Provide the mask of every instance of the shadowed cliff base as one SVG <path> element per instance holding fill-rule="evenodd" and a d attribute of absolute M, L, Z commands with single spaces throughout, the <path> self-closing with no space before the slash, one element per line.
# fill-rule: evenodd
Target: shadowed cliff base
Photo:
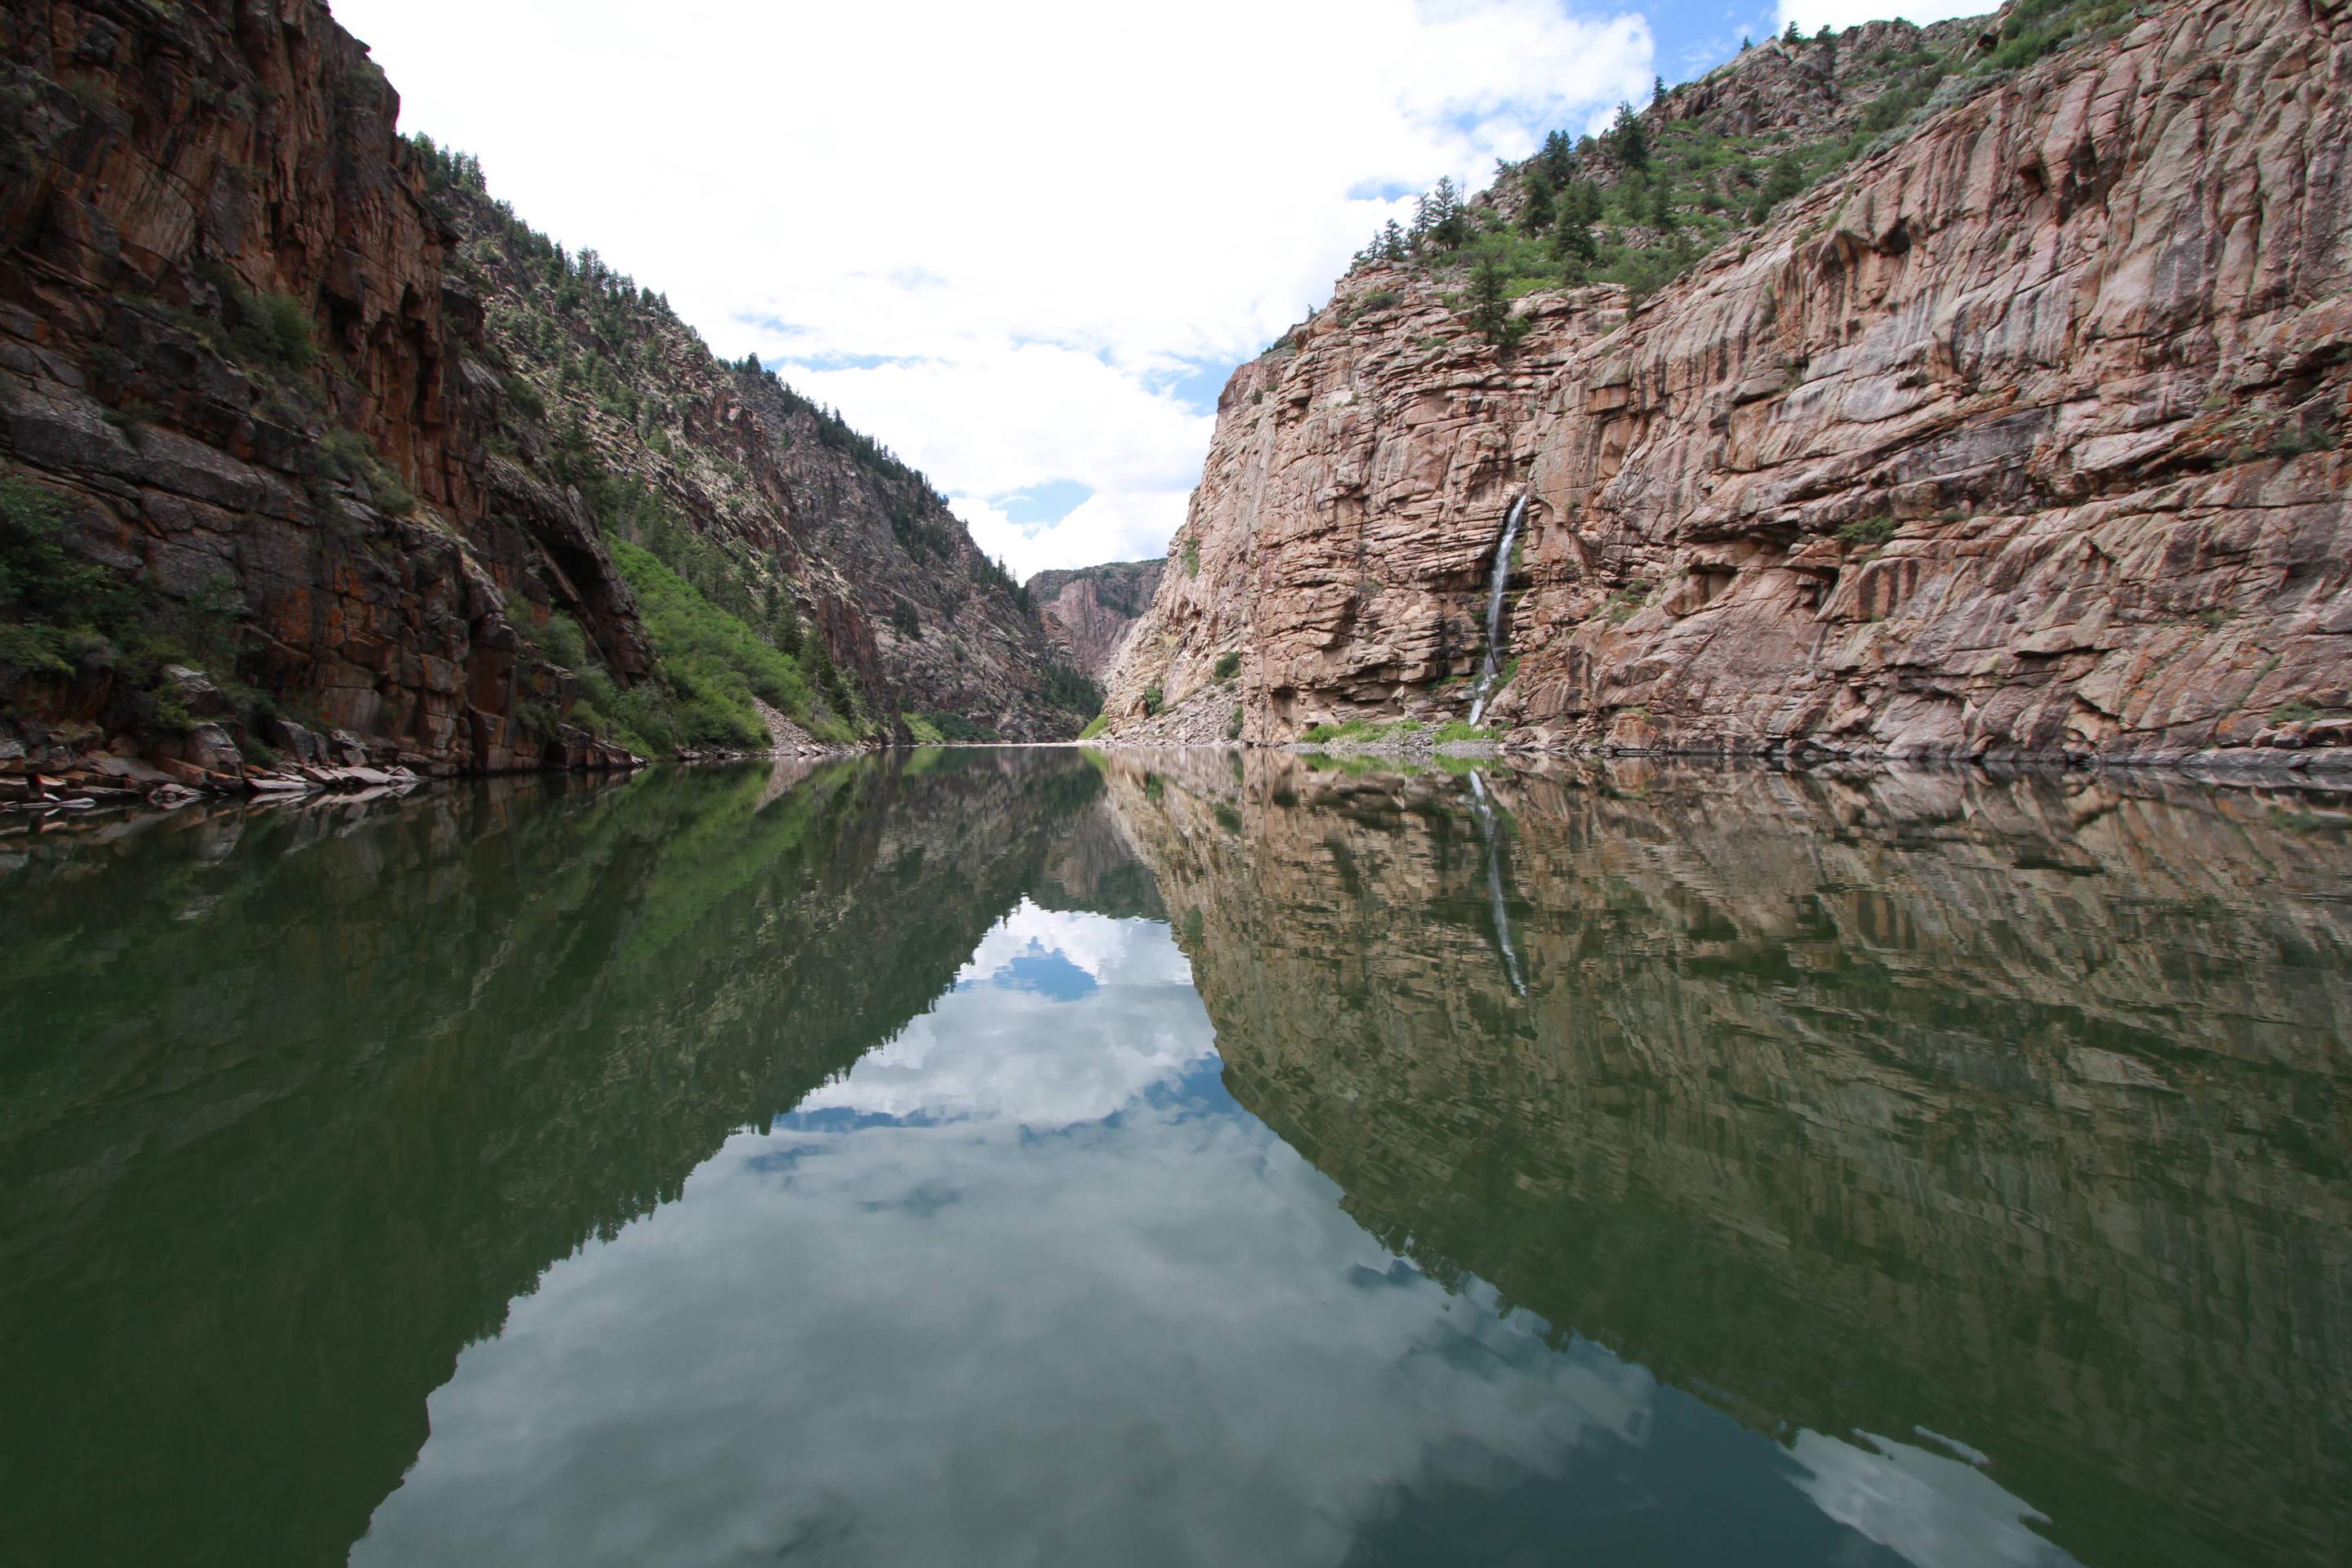
<path fill-rule="evenodd" d="M 2087 1563 L 2334 1562 L 2352 1518 L 2352 828 L 2340 815 L 2166 782 L 1899 773 L 1852 778 L 1629 763 L 1480 775 L 1505 825 L 1499 864 L 1478 831 L 1466 777 L 1363 773 L 1276 754 L 1131 751 L 1105 758 L 1118 810 L 1151 867 L 1215 1026 L 1228 1088 L 1333 1178 L 1365 1226 L 1442 1277 L 1479 1277 L 1563 1334 L 1591 1338 L 1783 1440 L 1863 1431 L 1981 1451 L 1987 1474 L 2047 1516 L 2046 1533 Z"/>

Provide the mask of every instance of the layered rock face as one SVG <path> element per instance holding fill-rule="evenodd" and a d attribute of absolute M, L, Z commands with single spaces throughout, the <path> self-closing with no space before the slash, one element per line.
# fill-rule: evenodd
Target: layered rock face
<path fill-rule="evenodd" d="M 1485 599 L 1507 510 L 1529 497 L 1526 533 L 1509 571 L 1501 687 L 1489 720 L 1517 742 L 1557 747 L 2352 765 L 2352 467 L 2337 446 L 2352 377 L 2352 21 L 2332 2 L 2246 0 L 2159 11 L 2117 39 L 2075 47 L 1958 99 L 1644 302 L 1608 287 L 1534 294 L 1515 308 L 1528 332 L 1507 354 L 1471 331 L 1424 274 L 1376 267 L 1345 279 L 1331 304 L 1233 378 L 1173 566 L 1109 681 L 1115 734 L 1206 739 L 1292 740 L 1315 722 L 1367 715 L 1461 718 L 1485 641 Z M 1748 59 L 1699 90 L 1755 117 L 1795 98 L 1742 91 Z M 1224 653 L 1242 655 L 1237 679 L 1215 679 Z"/>
<path fill-rule="evenodd" d="M 1036 613 L 1050 637 L 1077 668 L 1098 680 L 1108 675 L 1130 629 L 1154 598 L 1166 562 L 1156 560 L 1103 564 L 1080 569 L 1043 571 L 1028 580 L 1026 586 Z"/>
<path fill-rule="evenodd" d="M 182 660 L 278 704 L 280 721 L 197 726 L 159 706 L 152 671 L 119 646 L 0 647 L 0 742 L 57 769 L 107 743 L 163 751 L 218 779 L 240 769 L 237 739 L 301 751 L 286 727 L 345 732 L 338 749 L 444 772 L 622 759 L 562 720 L 577 687 L 546 637 L 551 616 L 569 615 L 617 687 L 646 680 L 658 664 L 635 602 L 559 441 L 659 487 L 698 538 L 756 559 L 878 723 L 901 706 L 950 710 L 1012 734 L 1068 733 L 1079 722 L 1040 700 L 1049 645 L 920 478 L 897 467 L 877 479 L 857 456 L 874 447 L 757 375 L 728 374 L 664 310 L 671 341 L 648 353 L 567 321 L 583 351 L 645 380 L 642 389 L 559 385 L 548 345 L 517 337 L 530 284 L 473 255 L 483 208 L 436 185 L 434 161 L 395 135 L 398 99 L 366 53 L 314 0 L 43 0 L 0 16 L 0 456 L 11 541 L 38 533 L 54 510 L 69 561 L 97 563 L 145 607 L 106 632 L 152 626 Z M 621 442 L 604 416 L 616 391 L 657 401 L 669 417 Z M 636 460 L 657 428 L 671 457 Z"/>
<path fill-rule="evenodd" d="M 398 100 L 362 49 L 316 5 L 154 6 L 126 0 L 13 7 L 6 20 L 5 193 L 0 211 L 0 447 L 25 477 L 67 500 L 69 549 L 153 588 L 165 616 L 199 605 L 244 626 L 256 683 L 299 697 L 310 718 L 423 762 L 493 769 L 517 761 L 519 702 L 562 702 L 562 674 L 521 659 L 516 619 L 562 603 L 591 627 L 625 679 L 650 663 L 632 603 L 578 502 L 482 449 L 488 413 L 457 371 L 480 331 L 479 314 L 444 290 L 445 231 L 425 209 L 393 129 Z M 113 674 L 100 662 L 18 680 L 8 706 L 50 721 L 65 738 L 126 727 Z M 413 490 L 414 507 L 380 491 Z"/>
<path fill-rule="evenodd" d="M 1228 1089 L 1339 1184 L 1350 1214 L 1437 1279 L 1472 1272 L 1561 1331 L 1594 1340 L 1769 1433 L 1939 1433 L 1983 1451 L 1986 1474 L 2049 1518 L 2042 1530 L 2088 1564 L 2333 1563 L 2352 1523 L 2352 1252 L 2344 1119 L 2352 1020 L 2345 843 L 2249 797 L 2113 776 L 2002 782 L 1956 769 L 1851 778 L 1597 760 L 1485 779 L 1495 820 L 1482 831 L 1467 779 L 1358 777 L 1280 754 L 1113 751 L 1113 802 L 1150 866 L 1213 1021 Z"/>

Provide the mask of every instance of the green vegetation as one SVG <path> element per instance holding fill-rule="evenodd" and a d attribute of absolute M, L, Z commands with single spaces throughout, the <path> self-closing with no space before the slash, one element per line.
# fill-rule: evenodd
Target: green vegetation
<path fill-rule="evenodd" d="M 945 737 L 939 728 L 924 715 L 917 712 L 902 712 L 900 716 L 915 742 L 921 745 L 937 745 L 944 742 Z"/>
<path fill-rule="evenodd" d="M 994 732 L 983 725 L 959 714 L 931 711 L 922 716 L 945 743 L 961 743 L 990 741 L 996 738 Z"/>
<path fill-rule="evenodd" d="M 1098 685 L 1081 671 L 1058 662 L 1051 662 L 1045 668 L 1042 694 L 1048 705 L 1066 712 L 1089 717 L 1098 714 L 1102 707 L 1103 695 Z"/>
<path fill-rule="evenodd" d="M 1421 199 L 1410 228 L 1390 223 L 1356 256 L 1355 269 L 1404 267 L 1456 283 L 1451 303 L 1500 351 L 1516 341 L 1507 302 L 1532 291 L 1610 282 L 1622 286 L 1635 303 L 1686 272 L 1701 258 L 1767 223 L 1782 205 L 1856 160 L 1890 143 L 1924 112 L 2073 42 L 2118 31 L 2133 15 L 2128 0 L 2020 0 L 2002 21 L 2002 42 L 1988 58 L 1971 58 L 1972 37 L 1945 50 L 1890 45 L 1859 55 L 1853 33 L 1821 32 L 1812 41 L 1815 62 L 1835 71 L 1838 99 L 1860 106 L 1813 136 L 1724 133 L 1707 114 L 1670 115 L 1662 88 L 1643 111 L 1622 103 L 1611 128 L 1596 137 L 1551 132 L 1533 158 L 1498 168 L 1491 203 L 1475 207 L 1446 180 Z M 1395 290 L 1383 287 L 1356 301 L 1350 317 L 1395 302 Z"/>
<path fill-rule="evenodd" d="M 67 510 L 60 496 L 12 474 L 0 474 L 0 668 L 70 674 L 69 658 L 110 633 L 118 634 L 135 625 L 142 606 L 136 595 L 112 572 L 75 559 L 60 542 Z"/>
<path fill-rule="evenodd" d="M 1219 655 L 1213 668 L 1213 678 L 1221 682 L 1232 679 L 1239 671 L 1242 662 L 1242 655 L 1236 650 L 1228 650 Z"/>
<path fill-rule="evenodd" d="M 1656 584 L 1645 580 L 1635 579 L 1610 595 L 1606 613 L 1612 625 L 1621 625 L 1629 620 L 1645 605 L 1655 590 Z"/>
<path fill-rule="evenodd" d="M 849 717 L 827 708 L 796 663 L 641 546 L 617 537 L 609 542 L 615 565 L 638 600 L 644 625 L 659 660 L 654 680 L 623 694 L 593 688 L 591 675 L 583 670 L 581 716 L 593 726 L 601 721 L 627 741 L 658 752 L 701 746 L 764 747 L 769 734 L 751 700 L 756 695 L 825 741 L 846 742 L 858 732 Z"/>
<path fill-rule="evenodd" d="M 1160 687 L 1154 685 L 1146 688 L 1141 697 L 1143 710 L 1147 717 L 1156 715 L 1163 706 L 1164 696 Z"/>
<path fill-rule="evenodd" d="M 2320 710 L 2307 702 L 2297 700 L 2280 705 L 2272 710 L 2271 719 L 2273 723 L 2281 725 L 2308 722 L 2320 717 Z"/>
<path fill-rule="evenodd" d="M 1303 737 L 1304 742 L 1317 745 L 1372 746 L 1428 734 L 1433 746 L 1490 741 L 1489 731 L 1461 720 L 1447 720 L 1433 728 L 1415 719 L 1383 723 L 1369 718 L 1357 718 L 1337 724 L 1320 724 L 1311 727 Z"/>
<path fill-rule="evenodd" d="M 1893 517 L 1876 516 L 1850 521 L 1838 529 L 1837 537 L 1846 544 L 1874 550 L 1891 541 L 1899 531 L 1900 523 Z"/>
<path fill-rule="evenodd" d="M 1201 564 L 1198 544 L 1194 539 L 1188 537 L 1181 545 L 1181 563 L 1189 577 L 1198 578 Z"/>
<path fill-rule="evenodd" d="M 1098 713 L 1086 724 L 1077 738 L 1081 741 L 1089 741 L 1099 737 L 1108 730 L 1109 721 L 1108 714 Z"/>

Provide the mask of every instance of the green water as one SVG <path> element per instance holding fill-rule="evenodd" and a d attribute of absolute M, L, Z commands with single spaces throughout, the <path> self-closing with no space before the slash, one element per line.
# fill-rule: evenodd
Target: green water
<path fill-rule="evenodd" d="M 2336 1563 L 2352 1546 L 2352 837 L 2333 806 L 2165 784 L 1619 768 L 1395 777 L 1213 753 L 1097 759 L 1051 751 L 929 752 L 904 762 L 456 788 L 400 799 L 0 839 L 0 1555 L 12 1564 L 1196 1563 Z"/>

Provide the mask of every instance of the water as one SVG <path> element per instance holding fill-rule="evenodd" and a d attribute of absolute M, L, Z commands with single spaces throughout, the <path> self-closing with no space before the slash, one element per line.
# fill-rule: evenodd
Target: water
<path fill-rule="evenodd" d="M 814 772 L 656 773 L 613 786 L 497 784 L 355 808 L 182 817 L 110 839 L 0 838 L 0 1538 L 26 1563 L 2333 1563 L 2352 1538 L 2351 838 L 2334 807 L 2163 785 L 1616 768 L 1401 777 L 1273 758 L 964 752 Z"/>
<path fill-rule="evenodd" d="M 1486 622 L 1486 646 L 1480 673 L 1475 685 L 1468 721 L 1473 726 L 1479 722 L 1499 672 L 1502 622 L 1507 589 L 1513 563 L 1513 554 L 1528 497 L 1524 493 L 1511 503 L 1498 543 L 1491 576 Z"/>

